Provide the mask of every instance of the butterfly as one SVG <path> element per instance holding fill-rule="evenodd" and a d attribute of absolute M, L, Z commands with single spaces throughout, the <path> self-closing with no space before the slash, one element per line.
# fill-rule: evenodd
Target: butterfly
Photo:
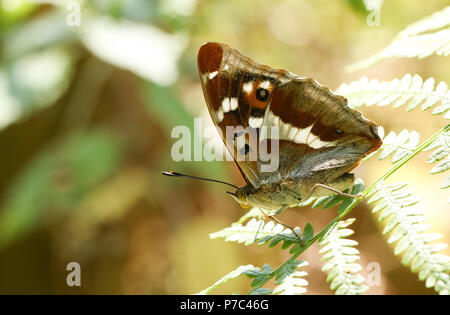
<path fill-rule="evenodd" d="M 354 180 L 354 175 L 349 172 L 361 163 L 363 158 L 380 147 L 382 143 L 377 131 L 377 124 L 363 117 L 361 113 L 349 107 L 345 98 L 336 94 L 311 78 L 300 77 L 286 70 L 274 69 L 257 63 L 224 43 L 208 42 L 200 47 L 198 54 L 198 68 L 203 92 L 210 115 L 226 146 L 233 157 L 246 183 L 244 187 L 238 187 L 231 195 L 244 207 L 256 207 L 280 212 L 288 207 L 293 207 L 311 197 L 331 194 L 326 188 L 338 192 L 350 187 Z M 269 171 L 263 169 L 267 164 L 258 153 L 258 148 L 264 141 L 269 143 L 268 150 L 277 149 L 275 168 Z M 276 136 L 271 137 L 273 129 L 277 131 Z"/>

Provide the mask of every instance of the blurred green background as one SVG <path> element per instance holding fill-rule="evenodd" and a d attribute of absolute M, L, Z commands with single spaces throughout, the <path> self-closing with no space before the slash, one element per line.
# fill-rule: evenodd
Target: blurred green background
<path fill-rule="evenodd" d="M 200 291 L 240 265 L 247 264 L 277 266 L 288 257 L 279 248 L 249 247 L 209 239 L 208 234 L 229 225 L 245 213 L 220 185 L 164 177 L 159 172 L 171 169 L 196 175 L 223 179 L 241 185 L 243 181 L 233 162 L 174 162 L 171 157 L 171 129 L 178 125 L 193 126 L 193 117 L 201 117 L 211 125 L 204 101 L 196 67 L 196 52 L 205 41 L 224 41 L 256 61 L 314 78 L 331 89 L 364 75 L 386 81 L 401 77 L 408 72 L 450 83 L 450 58 L 434 56 L 424 59 L 389 59 L 356 73 L 344 73 L 344 66 L 365 58 L 384 47 L 407 25 L 449 5 L 447 0 L 414 2 L 403 0 L 383 1 L 380 26 L 369 26 L 366 19 L 369 13 L 361 0 L 214 0 L 134 0 L 50 1 L 0 0 L 0 293 L 91 293 L 188 294 Z M 368 276 L 367 263 L 376 261 L 381 267 L 381 285 L 370 289 L 372 294 L 431 293 L 408 269 L 403 268 L 379 233 L 376 221 L 364 203 L 351 213 L 356 219 L 354 239 L 360 243 L 362 274 Z M 434 232 L 444 233 L 444 243 L 449 241 L 449 215 L 446 192 L 437 190 L 444 177 L 427 174 L 426 156 L 420 156 L 392 178 L 410 181 L 412 190 L 421 198 Z M 406 115 L 402 109 L 361 108 L 366 116 L 384 126 L 386 131 L 417 130 L 425 138 L 443 126 L 441 118 L 417 111 Z M 318 231 L 335 216 L 335 211 L 293 208 L 279 216 L 286 223 L 303 226 L 310 220 Z M 309 294 L 331 294 L 317 249 L 314 245 L 301 258 L 308 261 Z M 389 161 L 379 162 L 374 159 L 360 165 L 356 172 L 368 184 L 389 168 Z M 81 265 L 81 287 L 68 287 L 66 265 L 73 260 Z M 249 280 L 237 279 L 219 288 L 216 293 L 247 292 Z M 75 17 L 80 2 L 80 20 Z"/>

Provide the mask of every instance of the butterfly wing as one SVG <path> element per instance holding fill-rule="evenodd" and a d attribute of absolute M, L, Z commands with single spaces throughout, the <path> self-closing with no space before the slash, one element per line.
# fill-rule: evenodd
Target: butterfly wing
<path fill-rule="evenodd" d="M 258 64 L 226 45 L 217 43 L 206 43 L 199 49 L 198 64 L 203 90 L 210 114 L 228 149 L 234 158 L 246 181 L 255 187 L 288 179 L 296 181 L 302 179 L 326 183 L 357 166 L 363 157 L 381 145 L 376 124 L 363 118 L 360 113 L 347 107 L 345 98 L 336 95 L 312 79 L 299 77 L 285 70 L 273 69 L 267 66 Z M 265 173 L 261 167 L 264 163 L 258 154 L 258 148 L 262 141 L 271 138 L 271 131 L 275 125 L 278 129 L 277 169 Z M 260 133 L 266 127 L 266 133 Z"/>
<path fill-rule="evenodd" d="M 209 112 L 230 153 L 234 158 L 246 182 L 257 187 L 263 178 L 268 177 L 259 170 L 257 157 L 255 158 L 259 136 L 259 127 L 262 123 L 270 100 L 270 92 L 278 85 L 296 77 L 284 70 L 274 70 L 267 66 L 257 64 L 237 51 L 224 44 L 214 43 L 208 43 L 201 46 L 198 55 L 198 66 L 203 90 Z M 256 94 L 263 90 L 268 92 L 264 95 Z M 256 137 L 251 136 L 256 133 Z"/>
<path fill-rule="evenodd" d="M 280 163 L 279 170 L 283 175 L 283 179 L 290 179 L 299 182 L 306 186 L 312 186 L 318 183 L 327 184 L 332 182 L 345 173 L 357 166 L 365 156 L 379 148 L 382 142 L 377 132 L 378 126 L 373 122 L 363 117 L 361 113 L 347 106 L 347 101 L 344 97 L 336 95 L 329 89 L 309 78 L 297 78 L 277 87 L 273 92 L 268 112 L 268 125 L 275 124 L 279 126 L 280 134 Z"/>

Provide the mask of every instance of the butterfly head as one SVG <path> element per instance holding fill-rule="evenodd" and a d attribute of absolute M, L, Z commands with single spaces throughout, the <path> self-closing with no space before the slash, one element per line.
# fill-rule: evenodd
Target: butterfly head
<path fill-rule="evenodd" d="M 299 200 L 293 200 L 292 196 L 282 193 L 280 193 L 278 184 L 270 184 L 266 185 L 256 188 L 249 184 L 245 186 L 237 189 L 234 193 L 228 192 L 240 204 L 242 208 L 257 207 L 262 209 L 275 210 L 279 210 L 284 209 L 287 205 L 294 204 L 298 204 Z"/>
<path fill-rule="evenodd" d="M 248 198 L 249 193 L 248 188 L 248 186 L 244 186 L 246 187 L 238 188 L 233 194 L 232 192 L 228 192 L 241 206 L 243 208 L 247 208 L 250 206 Z"/>

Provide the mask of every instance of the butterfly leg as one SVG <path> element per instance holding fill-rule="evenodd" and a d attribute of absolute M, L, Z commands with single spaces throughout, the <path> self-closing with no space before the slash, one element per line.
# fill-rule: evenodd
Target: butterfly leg
<path fill-rule="evenodd" d="M 311 190 L 314 190 L 320 187 L 327 189 L 334 192 L 339 195 L 346 197 L 353 198 L 361 198 L 364 196 L 360 194 L 356 195 L 345 193 L 338 190 L 332 187 L 323 184 L 317 183 L 319 184 L 315 184 Z"/>
<path fill-rule="evenodd" d="M 269 219 L 291 230 L 297 238 L 301 246 L 302 245 L 304 244 L 300 237 L 294 229 L 293 227 L 286 224 L 281 221 L 273 216 L 274 215 L 269 215 L 265 213 L 262 209 L 258 208 L 261 212 L 263 215 L 265 219 Z"/>

